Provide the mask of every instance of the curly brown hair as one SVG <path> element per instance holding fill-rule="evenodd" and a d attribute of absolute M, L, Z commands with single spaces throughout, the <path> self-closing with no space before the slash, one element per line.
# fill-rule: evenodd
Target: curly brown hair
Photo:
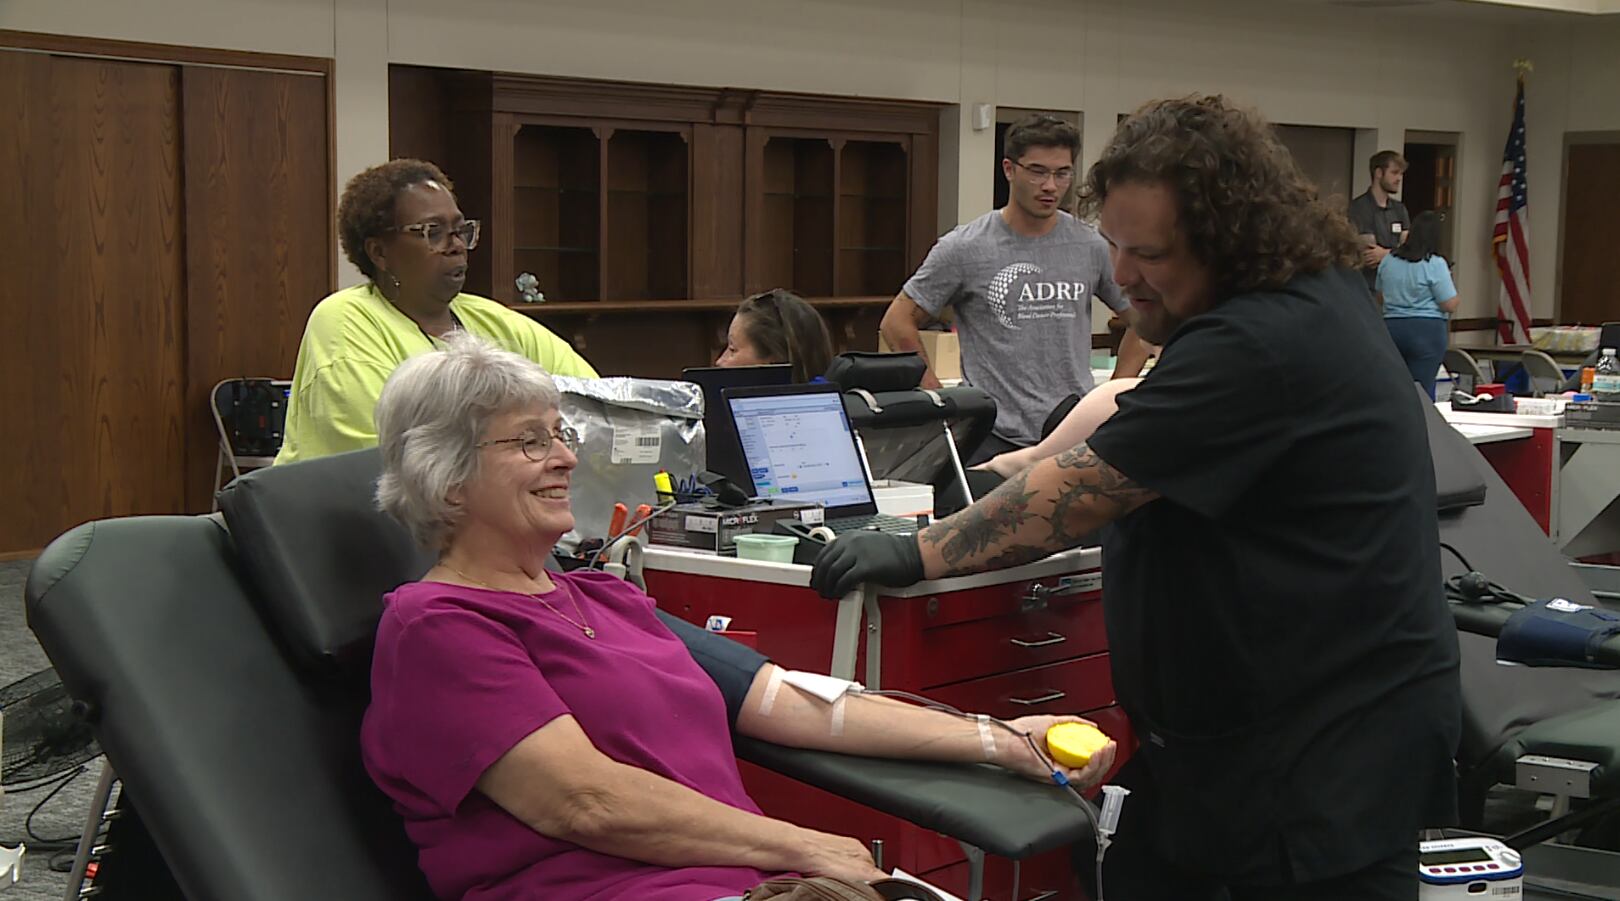
<path fill-rule="evenodd" d="M 1324 202 L 1277 138 L 1270 124 L 1254 111 L 1235 106 L 1220 95 L 1196 95 L 1147 103 L 1122 122 L 1099 160 L 1089 170 L 1077 198 L 1082 215 L 1096 217 L 1112 185 L 1131 182 L 1165 183 L 1173 187 L 1178 198 L 1178 229 L 1186 235 L 1193 256 L 1211 269 L 1218 297 L 1280 288 L 1296 277 L 1339 266 L 1356 267 L 1359 257 L 1357 237 L 1345 215 Z"/>
<path fill-rule="evenodd" d="M 338 221 L 341 246 L 349 261 L 369 279 L 375 279 L 377 272 L 365 249 L 365 243 L 368 239 L 382 236 L 395 227 L 395 203 L 400 192 L 413 185 L 432 181 L 453 192 L 454 185 L 434 163 L 416 159 L 395 159 L 365 170 L 351 178 L 345 188 L 338 207 Z"/>

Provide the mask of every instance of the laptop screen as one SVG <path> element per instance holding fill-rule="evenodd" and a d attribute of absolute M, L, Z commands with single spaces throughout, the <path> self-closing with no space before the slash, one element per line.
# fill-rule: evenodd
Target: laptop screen
<path fill-rule="evenodd" d="M 757 496 L 822 503 L 829 510 L 875 504 L 838 391 L 819 391 L 727 397 Z"/>
<path fill-rule="evenodd" d="M 689 368 L 683 371 L 683 379 L 701 386 L 704 397 L 704 419 L 706 435 L 706 468 L 725 477 L 746 491 L 752 493 L 747 471 L 724 397 L 724 391 L 733 388 L 789 385 L 792 380 L 792 366 L 784 364 L 724 368 Z"/>

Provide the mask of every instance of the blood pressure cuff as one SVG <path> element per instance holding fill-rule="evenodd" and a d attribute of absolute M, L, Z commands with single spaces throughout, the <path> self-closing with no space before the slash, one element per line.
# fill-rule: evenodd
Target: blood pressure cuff
<path fill-rule="evenodd" d="M 1572 666 L 1592 668 L 1610 668 L 1595 661 L 1598 650 L 1608 639 L 1620 633 L 1620 615 L 1559 598 L 1535 602 L 1512 614 L 1502 628 L 1497 641 L 1497 659 L 1501 661 L 1536 666 Z"/>

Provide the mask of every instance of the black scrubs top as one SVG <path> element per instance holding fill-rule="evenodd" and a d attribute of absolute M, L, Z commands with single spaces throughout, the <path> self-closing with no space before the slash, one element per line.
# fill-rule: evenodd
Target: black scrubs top
<path fill-rule="evenodd" d="M 1411 220 L 1408 210 L 1400 200 L 1387 198 L 1385 207 L 1379 207 L 1369 191 L 1350 200 L 1347 211 L 1348 217 L 1359 234 L 1372 234 L 1378 247 L 1393 249 L 1400 245 L 1403 234 L 1411 229 Z M 1363 277 L 1370 291 L 1375 287 L 1377 267 L 1362 269 Z"/>
<path fill-rule="evenodd" d="M 1442 593 L 1434 480 L 1420 400 L 1377 312 L 1367 303 L 1358 272 L 1340 270 L 1298 278 L 1281 291 L 1240 295 L 1185 323 L 1168 342 L 1160 361 L 1138 388 L 1119 397 L 1119 412 L 1100 427 L 1089 444 L 1099 456 L 1141 485 L 1162 495 L 1116 523 L 1104 544 L 1104 601 L 1117 695 L 1136 726 L 1158 799 L 1147 825 L 1159 854 L 1192 870 L 1243 881 L 1310 881 L 1348 873 L 1416 845 L 1418 829 L 1451 823 L 1456 807 L 1452 760 L 1460 730 L 1457 639 Z"/>

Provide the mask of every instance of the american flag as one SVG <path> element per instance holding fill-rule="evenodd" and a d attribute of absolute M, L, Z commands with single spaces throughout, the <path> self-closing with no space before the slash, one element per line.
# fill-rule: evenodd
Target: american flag
<path fill-rule="evenodd" d="M 1531 318 L 1530 314 L 1531 292 L 1529 273 L 1529 245 L 1527 199 L 1524 83 L 1522 76 L 1518 80 L 1514 119 L 1505 147 L 1493 232 L 1493 254 L 1502 283 L 1498 307 L 1498 337 L 1503 344 L 1530 344 Z"/>

